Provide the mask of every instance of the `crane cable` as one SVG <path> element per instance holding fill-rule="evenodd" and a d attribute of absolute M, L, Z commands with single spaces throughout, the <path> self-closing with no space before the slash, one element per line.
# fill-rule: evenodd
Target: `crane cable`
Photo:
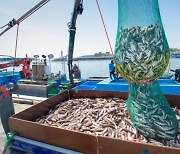
<path fill-rule="evenodd" d="M 109 37 L 106 27 L 102 14 L 98 0 L 96 0 L 96 1 L 100 15 L 103 25 L 106 35 L 109 45 L 111 52 L 112 56 L 115 66 L 117 66 L 114 56 L 114 55 L 111 43 Z M 122 76 L 120 72 L 116 70 L 118 69 L 115 67 L 116 72 L 119 72 L 121 76 Z M 128 86 L 129 88 L 129 83 Z"/>
<path fill-rule="evenodd" d="M 103 25 L 106 35 L 109 45 L 112 55 L 114 61 L 115 63 L 113 51 L 109 37 L 106 27 L 102 14 L 99 3 L 98 4 L 98 0 L 96 0 L 96 1 L 100 15 Z"/>
<path fill-rule="evenodd" d="M 5 26 L 0 27 L 1 30 L 3 28 L 9 25 L 7 24 L 3 25 Z"/>

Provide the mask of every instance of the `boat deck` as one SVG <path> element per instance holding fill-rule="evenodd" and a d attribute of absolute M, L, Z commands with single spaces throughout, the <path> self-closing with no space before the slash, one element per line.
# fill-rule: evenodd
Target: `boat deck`
<path fill-rule="evenodd" d="M 115 91 L 128 92 L 128 84 L 127 80 L 122 79 L 114 80 L 113 81 L 109 78 L 100 82 L 94 81 L 88 81 L 83 84 L 80 85 L 74 88 L 76 90 L 100 90 Z M 163 92 L 165 94 L 180 95 L 180 83 L 176 82 L 175 80 L 169 79 L 159 79 L 158 81 Z"/>

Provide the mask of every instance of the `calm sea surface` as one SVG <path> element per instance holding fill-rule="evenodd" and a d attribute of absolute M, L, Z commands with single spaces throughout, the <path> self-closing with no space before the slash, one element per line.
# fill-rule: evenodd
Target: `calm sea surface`
<path fill-rule="evenodd" d="M 109 76 L 109 72 L 108 68 L 110 61 L 111 60 L 87 60 L 85 61 L 74 61 L 73 64 L 77 64 L 79 67 L 81 71 L 81 76 L 82 78 L 95 77 L 107 77 Z M 62 62 L 52 61 L 50 67 L 51 65 L 51 72 L 54 73 L 59 73 L 59 70 L 63 75 L 65 72 L 68 78 L 68 69 L 67 62 Z M 170 63 L 170 69 L 175 69 L 180 68 L 180 58 L 171 58 Z M 17 67 L 16 66 L 15 71 L 20 71 L 22 67 Z M 12 68 L 7 69 L 11 71 L 12 71 Z M 47 60 L 47 64 L 49 65 L 49 63 Z"/>
<path fill-rule="evenodd" d="M 90 60 L 86 61 L 77 61 L 73 62 L 73 64 L 77 64 L 79 67 L 81 71 L 81 74 L 82 78 L 95 77 L 107 77 L 109 76 L 109 72 L 108 68 L 109 66 L 110 60 L 93 60 L 89 61 Z M 51 71 L 54 73 L 58 73 L 60 71 L 62 75 L 65 72 L 67 75 L 68 77 L 68 72 L 67 61 L 66 63 L 62 62 L 52 62 L 51 65 Z M 175 69 L 180 68 L 180 58 L 171 58 L 170 63 L 170 69 Z"/>

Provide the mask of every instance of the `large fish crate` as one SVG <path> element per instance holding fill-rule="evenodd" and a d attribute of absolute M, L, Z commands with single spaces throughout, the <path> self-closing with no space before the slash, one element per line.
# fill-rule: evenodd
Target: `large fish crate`
<path fill-rule="evenodd" d="M 48 126 L 34 122 L 38 118 L 48 113 L 50 109 L 54 108 L 58 104 L 69 99 L 76 98 L 114 98 L 128 99 L 128 93 L 104 91 L 94 91 L 78 90 L 80 91 L 73 90 L 69 90 L 71 91 L 66 91 L 50 98 L 21 112 L 12 116 L 9 121 L 11 131 L 15 132 L 19 136 L 38 141 L 63 148 L 73 150 L 79 152 L 85 153 L 100 154 L 118 153 L 127 154 L 140 154 L 144 152 L 148 152 L 150 154 L 160 154 L 158 153 L 167 154 L 180 154 L 180 149 L 171 147 L 152 145 L 154 144 L 143 143 L 124 140 L 97 136 L 69 130 L 58 128 L 52 126 Z M 176 95 L 166 95 L 166 97 L 172 107 L 180 108 L 180 96 Z"/>

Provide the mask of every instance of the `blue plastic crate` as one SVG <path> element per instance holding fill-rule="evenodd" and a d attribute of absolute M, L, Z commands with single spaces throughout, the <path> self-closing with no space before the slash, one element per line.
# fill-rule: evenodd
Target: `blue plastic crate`
<path fill-rule="evenodd" d="M 20 79 L 20 76 L 19 72 L 14 72 L 14 75 L 12 71 L 8 72 L 0 72 L 0 81 L 4 83 L 11 82 L 12 78 L 16 78 L 14 79 L 18 80 Z"/>

